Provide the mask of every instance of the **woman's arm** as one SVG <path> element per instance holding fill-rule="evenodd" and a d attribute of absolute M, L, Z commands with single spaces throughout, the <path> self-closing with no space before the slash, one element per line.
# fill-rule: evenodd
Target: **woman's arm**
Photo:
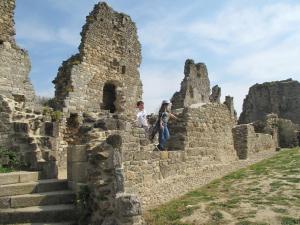
<path fill-rule="evenodd" d="M 179 118 L 174 115 L 175 114 L 169 113 L 169 114 L 170 118 L 177 119 Z"/>

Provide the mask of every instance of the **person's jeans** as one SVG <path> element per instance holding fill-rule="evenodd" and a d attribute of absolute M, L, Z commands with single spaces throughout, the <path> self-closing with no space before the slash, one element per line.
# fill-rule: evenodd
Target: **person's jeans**
<path fill-rule="evenodd" d="M 167 125 L 163 125 L 163 128 L 160 128 L 159 135 L 159 148 L 160 150 L 164 150 L 165 148 L 166 143 L 170 136 L 169 131 Z"/>

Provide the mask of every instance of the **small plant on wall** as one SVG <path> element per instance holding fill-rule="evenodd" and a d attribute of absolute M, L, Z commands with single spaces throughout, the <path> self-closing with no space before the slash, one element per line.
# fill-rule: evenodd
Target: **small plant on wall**
<path fill-rule="evenodd" d="M 23 165 L 17 157 L 15 152 L 12 151 L 4 147 L 0 146 L 0 173 L 11 172 L 15 170 L 19 170 Z"/>

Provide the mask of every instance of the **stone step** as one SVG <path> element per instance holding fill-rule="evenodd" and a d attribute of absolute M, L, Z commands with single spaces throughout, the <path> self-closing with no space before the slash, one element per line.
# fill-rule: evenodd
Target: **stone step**
<path fill-rule="evenodd" d="M 46 180 L 40 180 L 36 182 L 21 183 L 4 185 L 0 185 L 0 197 L 9 196 L 21 195 L 35 193 L 49 192 L 53 191 L 66 190 L 68 189 L 68 184 L 67 180 L 48 179 Z"/>
<path fill-rule="evenodd" d="M 21 171 L 17 171 L 19 172 L 15 172 L 0 174 L 0 185 L 11 184 L 20 183 L 33 182 L 38 180 L 39 176 L 39 172 L 33 172 Z"/>
<path fill-rule="evenodd" d="M 76 221 L 76 210 L 74 205 L 68 205 L 62 204 L 64 205 L 58 205 L 36 206 L 23 208 L 11 209 L 6 209 L 0 210 L 0 215 L 2 225 L 3 224 L 30 223 L 40 223 L 44 224 L 54 222 Z"/>
<path fill-rule="evenodd" d="M 13 224 L 7 224 L 10 225 L 75 225 L 79 224 L 73 221 L 68 221 L 70 222 L 55 223 L 25 223 L 19 224 L 21 223 Z"/>
<path fill-rule="evenodd" d="M 59 191 L 30 194 L 20 195 L 8 197 L 0 197 L 0 201 L 2 204 L 0 203 L 0 208 L 18 208 L 34 206 L 50 205 L 67 204 L 73 204 L 75 201 L 75 193 L 71 191 L 68 190 L 64 191 Z"/>

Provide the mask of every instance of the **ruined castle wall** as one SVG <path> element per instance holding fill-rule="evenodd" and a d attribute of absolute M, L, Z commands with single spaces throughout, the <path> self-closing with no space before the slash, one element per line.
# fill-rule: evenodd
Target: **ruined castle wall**
<path fill-rule="evenodd" d="M 129 193 L 135 193 L 142 199 L 143 207 L 147 208 L 162 203 L 179 196 L 186 192 L 196 188 L 203 183 L 204 177 L 208 176 L 212 172 L 211 179 L 225 173 L 221 169 L 224 165 L 237 160 L 235 149 L 234 151 L 232 132 L 233 122 L 229 111 L 225 105 L 213 104 L 207 104 L 201 108 L 193 109 L 185 109 L 179 120 L 170 125 L 170 131 L 173 138 L 170 142 L 176 142 L 176 144 L 169 146 L 169 151 L 164 152 L 154 151 L 153 145 L 147 143 L 143 129 L 134 129 L 132 134 L 125 137 L 122 149 L 123 153 L 123 165 L 125 177 L 125 191 Z M 171 146 L 177 146 L 177 144 L 183 149 L 172 149 Z M 181 124 L 175 127 L 175 124 Z"/>
<path fill-rule="evenodd" d="M 140 99 L 142 94 L 142 85 L 139 76 L 138 68 L 141 61 L 141 48 L 137 38 L 137 33 L 135 25 L 127 15 L 115 12 L 105 3 L 98 3 L 87 18 L 87 22 L 82 31 L 82 41 L 79 48 L 80 53 L 67 60 L 59 70 L 57 78 L 54 81 L 56 90 L 55 94 L 56 98 L 59 102 L 59 108 L 64 108 L 70 112 L 85 111 L 96 111 L 107 110 L 104 100 L 105 90 L 104 92 L 106 82 L 114 88 L 115 97 L 112 101 L 115 108 L 115 112 L 123 112 L 129 115 L 134 115 L 136 101 Z"/>
<path fill-rule="evenodd" d="M 185 77 L 181 83 L 181 87 L 179 92 L 176 92 L 173 96 L 171 100 L 172 104 L 172 109 L 177 109 L 181 108 L 188 107 L 193 104 L 202 103 L 208 103 L 210 95 L 210 83 L 206 66 L 204 63 L 197 63 L 195 64 L 193 60 L 189 59 L 185 61 L 184 73 Z"/>
<path fill-rule="evenodd" d="M 241 124 L 243 125 L 238 125 L 233 128 L 234 144 L 239 159 L 246 159 L 251 155 L 255 154 L 261 151 L 275 151 L 277 145 L 276 140 L 270 134 L 256 133 L 254 127 L 250 124 Z"/>
<path fill-rule="evenodd" d="M 234 119 L 231 114 L 226 105 L 220 104 L 206 104 L 196 108 L 185 108 L 179 116 L 179 121 L 171 121 L 170 128 L 171 138 L 169 142 L 169 150 L 174 150 L 181 149 L 186 151 L 190 157 L 202 155 L 203 156 L 210 157 L 214 160 L 223 160 L 234 159 L 235 155 L 231 130 L 235 123 Z"/>
<path fill-rule="evenodd" d="M 11 144 L 10 138 L 11 126 L 10 122 L 11 120 L 11 113 L 12 111 L 8 101 L 6 101 L 5 97 L 4 97 L 0 95 L 0 146 L 3 147 L 10 146 Z"/>
<path fill-rule="evenodd" d="M 2 0 L 0 3 L 0 43 L 5 42 L 14 42 L 14 37 L 15 33 L 14 26 L 14 14 L 15 4 L 15 0 Z"/>
<path fill-rule="evenodd" d="M 0 94 L 4 95 L 13 99 L 13 95 L 23 95 L 25 100 L 29 104 L 33 102 L 35 96 L 32 85 L 29 80 L 28 76 L 31 67 L 29 58 L 28 53 L 24 50 L 12 45 L 8 42 L 3 42 L 5 43 L 0 44 Z"/>
<path fill-rule="evenodd" d="M 0 94 L 11 98 L 15 95 L 23 95 L 28 105 L 32 104 L 35 95 L 31 84 L 29 80 L 29 73 L 31 68 L 30 61 L 28 54 L 25 50 L 19 48 L 15 43 L 14 34 L 15 36 L 14 22 L 14 18 L 15 0 L 5 0 L 0 2 Z"/>
<path fill-rule="evenodd" d="M 253 122 L 257 120 L 264 120 L 267 114 L 273 113 L 277 114 L 279 118 L 283 118 L 288 119 L 295 123 L 300 124 L 300 83 L 291 79 L 287 80 L 272 82 L 268 82 L 261 84 L 257 84 L 251 87 L 248 94 L 245 99 L 243 105 L 243 111 L 240 116 L 239 121 L 240 124 L 245 124 Z"/>

